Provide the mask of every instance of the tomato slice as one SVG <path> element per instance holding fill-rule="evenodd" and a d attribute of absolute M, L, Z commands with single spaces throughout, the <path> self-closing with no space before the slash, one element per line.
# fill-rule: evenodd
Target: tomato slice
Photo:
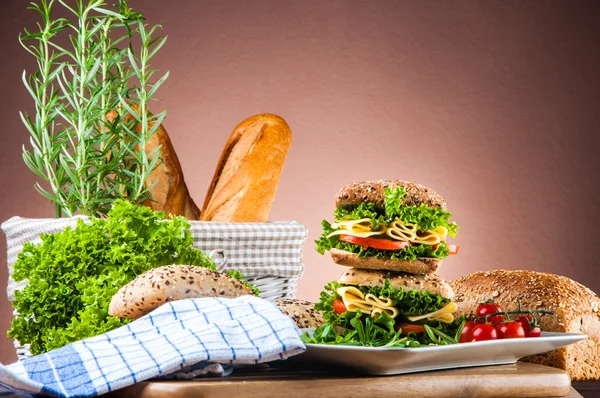
<path fill-rule="evenodd" d="M 341 234 L 339 237 L 340 240 L 345 242 L 359 245 L 365 247 L 369 247 L 381 250 L 400 250 L 408 246 L 410 244 L 407 242 L 397 241 L 386 239 L 364 238 Z"/>
<path fill-rule="evenodd" d="M 459 246 L 457 245 L 451 244 L 447 244 L 447 249 L 448 247 L 449 253 L 450 255 L 457 254 L 458 254 L 459 248 Z"/>
<path fill-rule="evenodd" d="M 402 329 L 401 335 L 403 336 L 408 335 L 408 333 L 412 332 L 416 334 L 425 332 L 425 327 L 421 325 L 418 325 L 406 323 L 400 323 L 395 326 L 395 330 Z"/>
<path fill-rule="evenodd" d="M 346 311 L 347 309 L 345 305 L 342 300 L 338 299 L 335 299 L 333 303 L 333 307 L 334 311 L 336 314 L 340 315 Z"/>

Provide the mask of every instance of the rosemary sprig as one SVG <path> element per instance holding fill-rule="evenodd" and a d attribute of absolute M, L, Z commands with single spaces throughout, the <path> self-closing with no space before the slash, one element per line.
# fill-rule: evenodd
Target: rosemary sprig
<path fill-rule="evenodd" d="M 35 184 L 37 191 L 54 203 L 57 217 L 74 215 L 77 211 L 90 215 L 105 215 L 116 199 L 126 199 L 138 204 L 151 198 L 150 189 L 157 181 L 148 181 L 150 174 L 160 163 L 160 147 L 146 154 L 146 145 L 166 116 L 166 110 L 153 116 L 149 111 L 149 104 L 168 76 L 158 77 L 150 62 L 165 43 L 166 37 L 155 36 L 160 25 L 148 27 L 141 14 L 129 8 L 127 0 L 122 0 L 110 10 L 103 0 L 39 0 L 28 7 L 42 16 L 37 31 L 25 30 L 19 38 L 24 48 L 36 58 L 38 70 L 28 74 L 24 72 L 22 81 L 35 103 L 35 116 L 21 112 L 22 120 L 30 134 L 30 148 L 23 147 L 23 158 L 26 164 L 43 182 Z M 67 10 L 68 18 L 52 19 L 51 15 L 57 6 Z M 61 45 L 67 38 L 70 46 Z"/>

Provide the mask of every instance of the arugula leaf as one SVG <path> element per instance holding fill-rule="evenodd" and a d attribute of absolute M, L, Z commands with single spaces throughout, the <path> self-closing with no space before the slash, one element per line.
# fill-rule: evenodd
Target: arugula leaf
<path fill-rule="evenodd" d="M 215 270 L 215 266 L 211 259 L 193 246 L 193 239 L 189 229 L 190 225 L 184 217 L 176 217 L 167 221 L 163 212 L 153 212 L 150 208 L 119 200 L 114 205 L 107 218 L 92 218 L 88 224 L 80 220 L 74 229 L 68 228 L 59 233 L 41 236 L 42 243 L 37 246 L 27 242 L 15 262 L 13 278 L 17 281 L 28 279 L 28 285 L 22 290 L 16 291 L 13 306 L 20 315 L 12 321 L 8 336 L 23 343 L 31 343 L 30 349 L 33 354 L 39 354 L 75 341 L 100 334 L 126 324 L 131 321 L 108 316 L 108 307 L 114 293 L 137 276 L 155 267 L 171 264 L 184 264 L 200 266 Z M 233 272 L 234 277 L 241 278 L 241 273 Z"/>
<path fill-rule="evenodd" d="M 451 301 L 437 294 L 412 290 L 394 289 L 388 279 L 382 287 L 355 286 L 365 295 L 371 293 L 378 297 L 391 298 L 401 314 L 395 319 L 383 312 L 378 318 L 356 312 L 345 312 L 337 315 L 333 308 L 333 301 L 340 298 L 336 292 L 339 287 L 343 285 L 336 281 L 332 281 L 325 286 L 314 308 L 322 313 L 327 322 L 316 329 L 312 335 L 306 334 L 301 337 L 305 343 L 322 344 L 339 344 L 373 346 L 400 347 L 418 347 L 422 345 L 452 343 L 455 339 L 449 336 L 456 336 L 465 318 L 462 316 L 449 325 L 439 321 L 426 323 L 431 332 L 416 334 L 411 332 L 407 336 L 401 337 L 401 330 L 395 331 L 395 323 L 405 321 L 407 316 L 420 315 L 438 310 Z"/>
<path fill-rule="evenodd" d="M 458 343 L 448 335 L 456 333 L 458 323 L 446 324 L 438 322 L 432 325 L 425 325 L 426 333 L 415 334 L 411 332 L 406 336 L 402 337 L 402 330 L 394 331 L 395 320 L 384 313 L 375 319 L 358 311 L 354 313 L 347 312 L 349 326 L 345 328 L 332 322 L 328 322 L 320 326 L 311 334 L 307 332 L 300 336 L 303 342 L 309 344 L 326 344 L 335 345 L 339 344 L 348 345 L 380 347 L 391 347 L 414 348 L 432 344 L 437 345 L 454 344 Z"/>

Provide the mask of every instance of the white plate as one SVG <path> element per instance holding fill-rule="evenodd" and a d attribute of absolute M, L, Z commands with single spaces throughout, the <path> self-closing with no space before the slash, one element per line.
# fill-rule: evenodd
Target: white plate
<path fill-rule="evenodd" d="M 506 364 L 514 363 L 522 357 L 546 352 L 574 343 L 587 338 L 585 334 L 542 332 L 542 336 L 535 338 L 524 338 L 495 340 L 438 346 L 426 346 L 418 348 L 384 348 L 336 345 L 306 344 L 307 348 L 305 353 L 292 357 L 296 362 L 327 364 L 353 369 L 362 373 L 372 375 L 389 375 L 465 367 Z M 303 329 L 302 332 L 306 331 L 311 332 L 315 329 Z"/>

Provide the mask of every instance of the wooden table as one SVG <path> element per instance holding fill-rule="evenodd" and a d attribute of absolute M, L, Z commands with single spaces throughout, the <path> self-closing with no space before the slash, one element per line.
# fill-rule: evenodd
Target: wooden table
<path fill-rule="evenodd" d="M 131 387 L 112 393 L 110 397 L 127 397 L 146 398 L 165 397 L 186 398 L 190 397 L 215 398 L 232 398 L 237 397 L 254 398 L 341 397 L 421 397 L 550 397 L 554 396 L 581 397 L 576 390 L 572 388 L 568 375 L 563 371 L 543 366 L 525 363 L 516 364 L 457 369 L 393 376 L 362 376 L 350 374 L 336 374 L 319 370 L 275 369 L 264 366 L 237 370 L 233 375 L 225 378 L 206 378 L 189 381 L 163 381 L 143 382 Z"/>

